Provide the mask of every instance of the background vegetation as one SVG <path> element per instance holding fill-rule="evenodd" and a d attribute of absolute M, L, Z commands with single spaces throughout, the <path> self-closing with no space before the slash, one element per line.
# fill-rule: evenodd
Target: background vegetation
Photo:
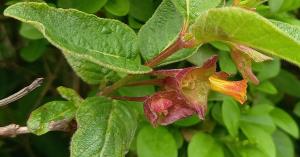
<path fill-rule="evenodd" d="M 195 116 L 181 120 L 171 125 L 154 129 L 141 114 L 136 135 L 126 156 L 131 157 L 137 156 L 142 157 L 201 157 L 218 157 L 224 155 L 229 157 L 234 156 L 245 156 L 258 157 L 271 156 L 276 151 L 276 157 L 292 157 L 300 155 L 300 148 L 298 127 L 300 114 L 300 72 L 298 67 L 278 58 L 262 63 L 255 63 L 252 68 L 262 84 L 257 86 L 249 84 L 248 102 L 242 106 L 227 97 L 213 93 L 209 98 L 209 110 L 205 121 L 201 121 Z M 49 43 L 36 29 L 29 25 L 0 14 L 0 98 L 4 98 L 29 84 L 37 77 L 44 77 L 45 81 L 42 86 L 21 99 L 5 107 L 0 107 L 0 127 L 13 123 L 25 125 L 31 112 L 38 107 L 52 100 L 63 100 L 56 90 L 57 87 L 62 86 L 72 88 L 83 97 L 91 96 L 98 92 L 99 86 L 86 84 L 75 74 L 60 51 Z M 147 22 L 161 2 L 161 0 L 45 0 L 50 5 L 65 8 L 73 8 L 105 18 L 111 18 L 119 20 L 127 24 L 137 32 Z M 14 138 L 4 137 L 0 139 L 0 157 L 64 157 L 69 156 L 69 145 L 72 132 L 50 132 L 41 136 L 31 134 L 21 135 Z M 162 66 L 163 69 L 187 67 L 193 65 L 201 65 L 205 59 L 214 54 L 219 54 L 218 69 L 233 74 L 237 79 L 241 77 L 229 55 L 227 47 L 219 43 L 210 43 L 201 47 L 196 54 L 183 61 Z M 270 0 L 256 7 L 257 12 L 267 18 L 285 22 L 300 27 L 300 4 L 295 0 Z M 135 96 L 141 96 L 155 92 L 154 86 L 145 87 L 121 88 L 118 93 Z M 20 1 L 16 0 L 1 0 L 0 5 L 1 12 L 10 5 Z M 109 79 L 103 81 L 102 85 L 113 82 L 115 78 L 107 77 Z M 142 104 L 137 103 L 138 107 L 141 111 Z M 231 1 L 227 1 L 226 5 L 231 5 Z"/>

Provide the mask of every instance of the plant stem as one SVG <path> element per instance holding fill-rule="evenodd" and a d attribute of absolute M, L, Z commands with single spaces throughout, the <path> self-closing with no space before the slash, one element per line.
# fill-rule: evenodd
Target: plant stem
<path fill-rule="evenodd" d="M 38 78 L 34 80 L 30 85 L 25 87 L 16 93 L 6 98 L 0 100 L 0 106 L 4 106 L 13 102 L 23 97 L 38 87 L 41 86 L 43 79 L 44 78 Z"/>
<path fill-rule="evenodd" d="M 178 38 L 177 40 L 166 49 L 157 56 L 155 57 L 145 64 L 145 66 L 154 67 L 160 63 L 161 61 L 165 59 L 171 55 L 175 52 L 183 48 L 181 42 L 182 44 L 181 38 Z"/>
<path fill-rule="evenodd" d="M 127 75 L 127 76 L 116 82 L 112 85 L 111 86 L 107 86 L 107 87 L 103 89 L 104 90 L 96 95 L 100 96 L 106 96 L 110 95 L 113 91 L 119 88 L 135 77 L 135 75 Z"/>
<path fill-rule="evenodd" d="M 151 80 L 145 80 L 133 82 L 127 83 L 126 86 L 138 86 L 147 85 L 151 85 L 162 86 L 163 84 L 163 79 L 153 79 Z"/>
<path fill-rule="evenodd" d="M 186 41 L 184 38 L 184 36 L 188 28 L 188 25 L 185 23 L 183 26 L 178 38 L 177 39 L 174 43 L 173 43 L 167 48 L 163 51 L 157 56 L 152 59 L 144 65 L 152 68 L 159 64 L 159 63 L 173 54 L 179 50 L 185 48 L 189 48 L 194 47 L 195 43 L 195 41 L 196 40 L 192 39 Z M 109 96 L 113 91 L 126 84 L 132 79 L 136 77 L 138 75 L 127 75 L 127 76 L 113 84 L 113 85 L 107 87 L 103 89 L 103 91 L 96 95 Z"/>
<path fill-rule="evenodd" d="M 140 102 L 144 102 L 148 97 L 147 96 L 143 97 L 135 97 L 121 96 L 111 96 L 111 98 L 119 100 L 131 101 Z"/>

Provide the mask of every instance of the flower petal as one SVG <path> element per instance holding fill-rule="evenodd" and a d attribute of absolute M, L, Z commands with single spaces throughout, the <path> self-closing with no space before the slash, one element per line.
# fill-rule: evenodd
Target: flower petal
<path fill-rule="evenodd" d="M 193 109 L 188 106 L 191 106 L 187 104 L 185 99 L 179 93 L 175 91 L 161 91 L 163 92 L 158 92 L 148 98 L 144 103 L 144 111 L 146 116 L 153 126 L 157 126 L 158 124 L 165 125 L 171 124 L 177 120 L 184 118 L 191 115 L 195 113 Z"/>
<path fill-rule="evenodd" d="M 236 81 L 229 81 L 225 80 L 221 77 L 219 75 L 215 74 L 210 77 L 209 78 L 211 89 L 218 92 L 231 96 L 242 104 L 247 100 L 246 91 L 247 93 L 247 82 L 246 80 Z"/>

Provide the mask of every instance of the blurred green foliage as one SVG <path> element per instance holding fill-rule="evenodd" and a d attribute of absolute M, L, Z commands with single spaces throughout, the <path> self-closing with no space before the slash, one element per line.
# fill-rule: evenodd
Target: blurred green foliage
<path fill-rule="evenodd" d="M 298 126 L 300 122 L 300 71 L 298 67 L 283 60 L 276 59 L 262 63 L 255 63 L 252 68 L 262 84 L 256 86 L 249 84 L 248 97 L 249 101 L 243 106 L 239 106 L 235 101 L 227 97 L 212 93 L 209 98 L 209 110 L 206 121 L 201 121 L 195 116 L 181 120 L 169 126 L 154 128 L 145 120 L 141 103 L 132 103 L 132 108 L 136 108 L 139 118 L 137 129 L 127 157 L 134 157 L 230 157 L 294 157 L 300 155 L 299 131 Z M 18 22 L 1 14 L 0 19 L 0 98 L 4 98 L 22 88 L 38 77 L 44 77 L 45 81 L 42 86 L 20 100 L 0 109 L 0 127 L 13 123 L 25 125 L 30 113 L 35 109 L 46 102 L 62 99 L 56 89 L 59 85 L 72 88 L 83 97 L 90 96 L 97 92 L 98 86 L 87 85 L 74 73 L 58 49 L 54 47 L 32 26 Z M 45 0 L 50 5 L 65 8 L 74 8 L 104 18 L 113 18 L 127 24 L 137 32 L 147 22 L 161 2 L 161 0 Z M 50 132 L 41 136 L 31 135 L 22 135 L 15 138 L 0 138 L 0 157 L 64 157 L 69 156 L 69 145 L 72 133 Z M 164 66 L 161 68 L 179 68 L 194 65 L 201 65 L 206 58 L 215 54 L 219 55 L 218 68 L 241 79 L 229 54 L 229 48 L 217 42 L 204 45 L 192 56 L 183 61 Z M 299 0 L 270 0 L 257 6 L 257 12 L 267 18 L 282 21 L 300 27 L 300 5 Z M 151 87 L 122 88 L 118 90 L 119 95 L 140 96 L 152 93 L 155 89 Z M 0 2 L 0 8 L 1 12 L 10 5 L 22 0 L 5 0 Z M 168 38 L 175 38 L 179 28 L 174 27 L 161 31 L 170 35 L 167 31 L 174 33 Z M 168 44 L 166 40 L 160 48 L 159 52 Z M 107 80 L 99 84 L 103 86 L 111 81 Z M 228 6 L 232 1 L 227 1 Z M 120 72 L 118 75 L 123 76 Z"/>

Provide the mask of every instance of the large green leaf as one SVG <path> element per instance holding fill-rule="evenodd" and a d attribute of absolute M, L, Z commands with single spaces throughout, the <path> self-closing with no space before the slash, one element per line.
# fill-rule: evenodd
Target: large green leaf
<path fill-rule="evenodd" d="M 191 141 L 188 146 L 188 156 L 191 157 L 223 157 L 224 155 L 223 149 L 221 145 L 211 136 L 207 134 L 200 132 L 193 136 Z"/>
<path fill-rule="evenodd" d="M 234 100 L 230 98 L 225 98 L 222 105 L 222 115 L 224 123 L 227 129 L 231 136 L 235 136 L 234 137 L 238 135 L 239 126 L 240 116 L 240 109 L 238 105 Z"/>
<path fill-rule="evenodd" d="M 287 113 L 283 110 L 278 108 L 275 108 L 271 111 L 271 115 L 276 125 L 294 137 L 297 138 L 299 137 L 299 130 L 297 124 L 293 118 Z"/>
<path fill-rule="evenodd" d="M 64 8 L 72 8 L 89 13 L 94 13 L 98 11 L 104 6 L 107 1 L 107 0 L 75 0 L 58 0 L 58 6 Z"/>
<path fill-rule="evenodd" d="M 137 138 L 137 152 L 139 157 L 177 157 L 177 147 L 176 142 L 172 135 L 167 129 L 162 127 L 154 128 L 150 126 L 144 126 L 140 131 Z"/>
<path fill-rule="evenodd" d="M 136 114 L 128 107 L 126 103 L 114 100 L 111 100 L 104 97 L 92 97 L 85 100 L 79 108 L 76 115 L 76 119 L 79 127 L 75 134 L 73 136 L 71 144 L 71 157 L 90 157 L 92 156 L 96 157 L 123 157 L 127 152 L 134 135 L 137 125 L 137 121 Z"/>
<path fill-rule="evenodd" d="M 298 26 L 293 25 L 279 21 L 271 20 L 270 21 L 280 29 L 286 33 L 291 37 L 298 41 L 299 43 L 300 41 L 300 27 Z"/>
<path fill-rule="evenodd" d="M 35 134 L 40 135 L 47 133 L 49 129 L 53 123 L 61 121 L 68 121 L 72 120 L 75 116 L 76 108 L 73 103 L 65 101 L 54 101 L 45 104 L 34 111 L 32 112 L 27 122 L 27 125 L 30 131 Z"/>
<path fill-rule="evenodd" d="M 95 71 L 103 67 L 117 71 L 136 74 L 146 73 L 152 70 L 133 61 L 137 54 L 136 37 L 134 31 L 124 24 L 118 21 L 110 19 L 103 19 L 72 9 L 58 9 L 50 7 L 43 3 L 25 2 L 23 3 L 18 3 L 9 7 L 5 10 L 4 14 L 34 26 L 43 33 L 44 36 L 54 45 L 62 50 L 69 62 L 75 61 L 78 62 L 87 62 L 90 68 L 92 67 L 97 69 L 89 69 L 90 71 L 94 70 Z M 81 77 L 85 71 L 80 70 L 81 67 L 76 67 L 75 69 L 78 73 L 81 72 Z M 88 80 L 89 76 L 85 76 L 87 82 L 94 82 Z M 102 77 L 100 72 L 99 77 Z M 71 65 L 75 66 L 72 62 Z"/>
<path fill-rule="evenodd" d="M 157 55 L 168 47 L 177 39 L 183 23 L 183 17 L 178 11 L 174 5 L 170 0 L 164 0 L 157 9 L 153 15 L 140 30 L 138 34 L 138 42 L 141 53 L 144 59 L 148 61 Z M 190 56 L 195 52 L 195 47 L 191 49 L 184 49 L 180 50 L 165 60 L 162 64 L 166 64 L 182 60 Z"/>
<path fill-rule="evenodd" d="M 192 32 L 195 36 L 199 43 L 203 43 L 213 41 L 219 41 L 232 42 L 245 45 L 279 57 L 296 64 L 300 66 L 300 42 L 291 37 L 286 33 L 277 27 L 269 21 L 256 13 L 243 9 L 235 7 L 223 7 L 225 8 L 211 9 L 200 14 L 195 23 L 191 27 Z M 275 40 L 268 40 L 273 39 Z"/>

